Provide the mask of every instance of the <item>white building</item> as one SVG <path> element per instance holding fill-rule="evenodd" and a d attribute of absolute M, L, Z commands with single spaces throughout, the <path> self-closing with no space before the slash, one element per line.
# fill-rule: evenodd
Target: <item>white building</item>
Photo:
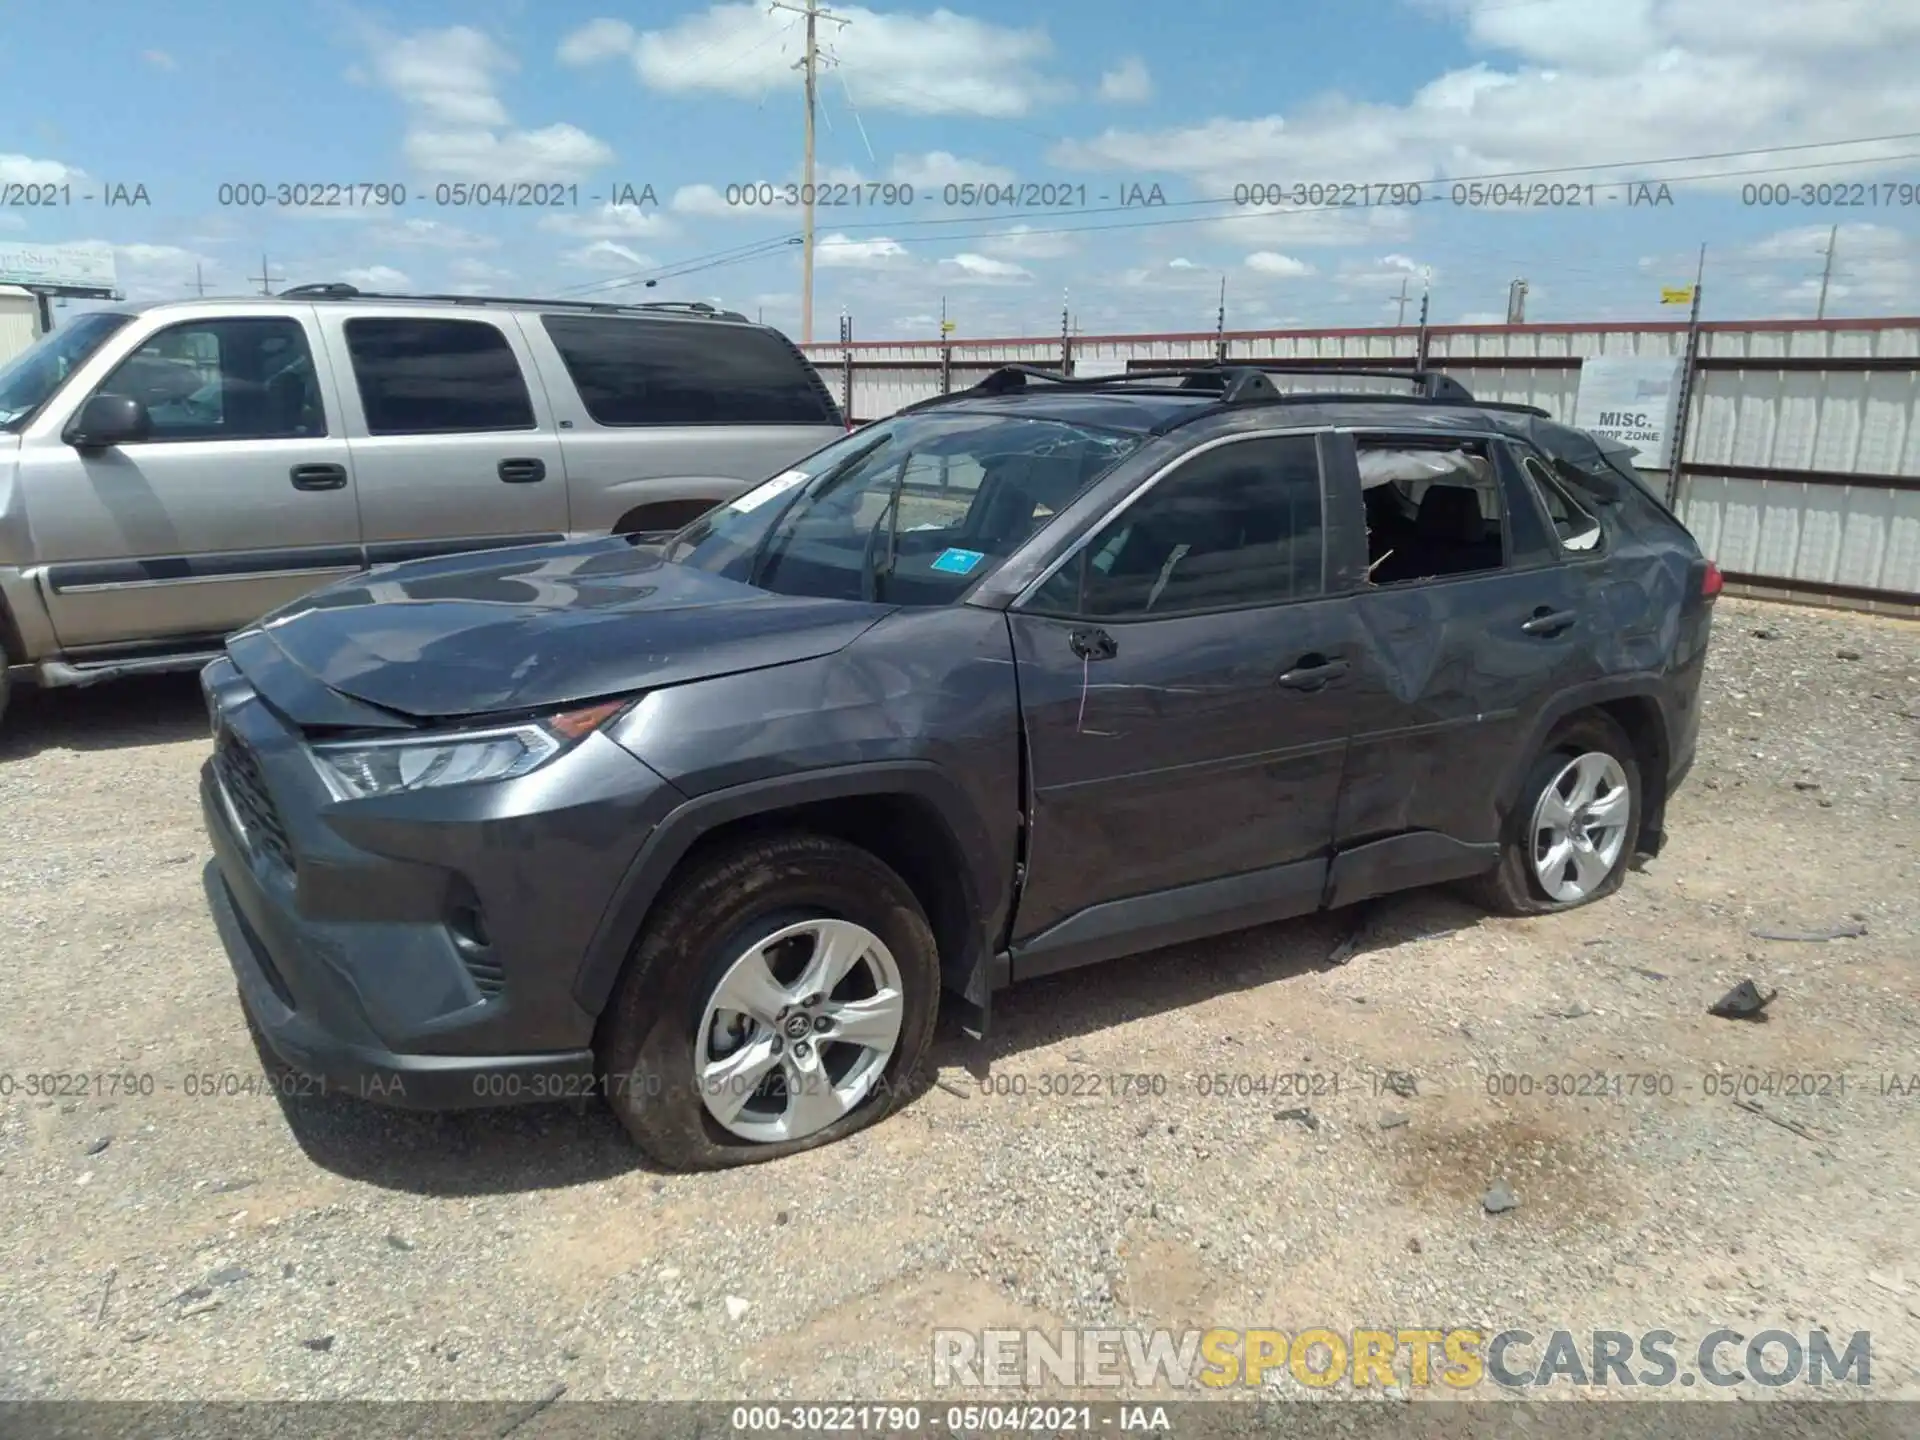
<path fill-rule="evenodd" d="M 0 365 L 29 346 L 39 337 L 36 297 L 25 289 L 0 285 Z"/>

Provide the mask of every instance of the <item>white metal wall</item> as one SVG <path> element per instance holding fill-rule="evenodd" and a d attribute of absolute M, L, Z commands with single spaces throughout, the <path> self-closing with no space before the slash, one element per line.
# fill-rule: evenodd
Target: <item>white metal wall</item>
<path fill-rule="evenodd" d="M 36 300 L 29 292 L 11 287 L 0 287 L 0 365 L 34 343 L 38 336 Z"/>
<path fill-rule="evenodd" d="M 1920 600 L 1920 490 L 1873 483 L 1876 476 L 1920 477 L 1920 320 L 1702 328 L 1700 357 L 1712 365 L 1694 374 L 1685 462 L 1697 470 L 1682 477 L 1677 508 L 1705 551 L 1727 571 L 1775 580 L 1855 587 L 1899 600 Z M 1473 327 L 1430 331 L 1428 363 L 1485 399 L 1538 405 L 1559 419 L 1571 420 L 1580 371 L 1567 361 L 1596 356 L 1680 356 L 1686 348 L 1685 326 L 1669 323 L 1642 327 L 1572 326 Z M 854 344 L 853 417 L 866 422 L 941 392 L 941 347 L 933 342 Z M 1416 350 L 1417 331 L 1395 330 L 1228 334 L 1229 359 L 1408 364 Z M 1214 335 L 1075 337 L 1074 358 L 1146 366 L 1210 361 L 1217 351 Z M 950 387 L 966 388 L 1001 363 L 1057 365 L 1062 344 L 1057 336 L 953 344 Z M 1860 475 L 1858 486 L 1714 474 L 1715 465 Z M 809 348 L 833 394 L 842 395 L 841 345 Z M 1283 388 L 1318 388 L 1318 377 L 1275 377 Z M 1844 368 L 1848 359 L 1894 362 L 1882 369 Z"/>

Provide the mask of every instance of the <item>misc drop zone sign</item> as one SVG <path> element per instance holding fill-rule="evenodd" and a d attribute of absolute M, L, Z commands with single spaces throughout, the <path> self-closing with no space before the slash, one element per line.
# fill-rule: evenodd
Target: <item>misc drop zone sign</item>
<path fill-rule="evenodd" d="M 1640 469 L 1663 470 L 1669 466 L 1675 432 L 1683 360 L 1679 357 L 1585 357 L 1579 373 L 1573 425 L 1636 449 L 1635 465 Z"/>

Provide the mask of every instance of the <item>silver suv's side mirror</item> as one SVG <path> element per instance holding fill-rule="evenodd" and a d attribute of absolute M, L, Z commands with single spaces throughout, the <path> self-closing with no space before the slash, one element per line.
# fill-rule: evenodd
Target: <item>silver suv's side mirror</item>
<path fill-rule="evenodd" d="M 65 429 L 62 439 L 81 450 L 99 449 L 147 440 L 151 436 L 152 422 L 147 407 L 139 400 L 128 396 L 104 393 L 91 397 Z"/>

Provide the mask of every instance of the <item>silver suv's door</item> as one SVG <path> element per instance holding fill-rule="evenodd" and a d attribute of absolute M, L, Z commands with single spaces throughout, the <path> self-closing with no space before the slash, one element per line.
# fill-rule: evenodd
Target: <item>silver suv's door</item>
<path fill-rule="evenodd" d="M 511 314 L 466 316 L 357 304 L 324 308 L 320 324 L 341 379 L 344 418 L 360 495 L 362 526 L 368 561 L 375 565 L 422 556 L 563 538 L 569 527 L 566 474 L 549 404 Z"/>
<path fill-rule="evenodd" d="M 288 600 L 362 566 L 352 463 L 338 420 L 337 395 L 312 306 L 236 304 L 178 319 L 175 311 L 137 318 L 88 363 L 102 373 L 71 386 L 23 436 L 20 467 L 49 616 L 64 650 L 138 642 L 209 644 Z M 139 399 L 151 420 L 149 439 L 82 451 L 63 438 L 69 423 L 91 397 L 105 393 Z"/>

